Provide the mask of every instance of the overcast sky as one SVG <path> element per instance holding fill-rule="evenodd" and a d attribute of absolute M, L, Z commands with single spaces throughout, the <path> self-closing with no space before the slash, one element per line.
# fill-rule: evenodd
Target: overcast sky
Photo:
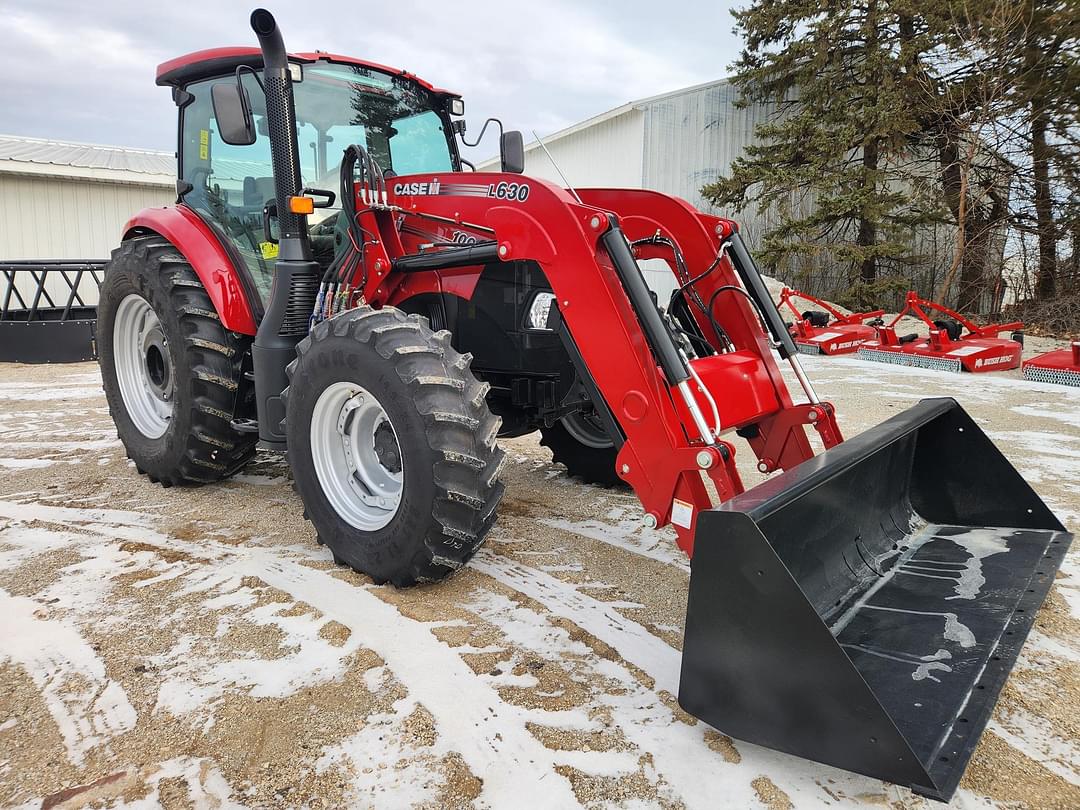
<path fill-rule="evenodd" d="M 405 69 L 464 96 L 472 137 L 486 116 L 500 116 L 509 128 L 546 134 L 629 101 L 726 76 L 739 48 L 729 9 L 746 3 L 729 1 L 657 3 L 653 0 L 596 0 L 576 3 L 564 0 L 524 3 L 490 0 L 363 2 L 340 0 L 263 1 L 278 19 L 290 51 L 324 50 L 352 55 Z M 0 133 L 170 150 L 175 148 L 175 111 L 167 89 L 154 86 L 156 64 L 189 51 L 219 46 L 256 44 L 247 19 L 257 0 L 178 0 L 167 4 L 134 0 L 83 0 L 79 2 L 0 0 Z M 476 150 L 487 155 L 498 149 L 491 141 Z"/>

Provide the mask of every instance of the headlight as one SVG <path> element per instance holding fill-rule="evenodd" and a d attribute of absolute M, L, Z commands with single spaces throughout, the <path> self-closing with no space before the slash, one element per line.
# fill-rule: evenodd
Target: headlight
<path fill-rule="evenodd" d="M 463 99 L 459 98 L 452 98 L 450 101 L 450 114 L 456 116 L 462 116 L 465 112 L 465 105 Z"/>
<path fill-rule="evenodd" d="M 547 292 L 540 292 L 535 295 L 530 306 L 526 322 L 526 328 L 530 330 L 545 331 L 553 331 L 547 326 L 550 310 L 555 297 L 553 293 Z"/>

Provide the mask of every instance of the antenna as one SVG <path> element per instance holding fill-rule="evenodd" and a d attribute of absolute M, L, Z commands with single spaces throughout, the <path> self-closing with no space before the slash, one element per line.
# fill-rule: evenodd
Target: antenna
<path fill-rule="evenodd" d="M 532 133 L 554 167 L 567 188 L 573 196 L 577 199 L 579 203 L 584 204 L 577 192 L 571 185 L 556 162 L 548 149 L 536 131 L 532 129 Z"/>

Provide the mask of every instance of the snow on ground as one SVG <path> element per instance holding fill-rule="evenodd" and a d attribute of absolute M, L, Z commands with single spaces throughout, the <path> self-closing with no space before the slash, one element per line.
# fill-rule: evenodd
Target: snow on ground
<path fill-rule="evenodd" d="M 92 365 L 0 368 L 0 806 L 274 806 L 679 807 L 738 808 L 937 807 L 901 789 L 727 738 L 683 713 L 676 702 L 688 566 L 668 530 L 645 530 L 633 495 L 588 487 L 566 478 L 532 436 L 508 442 L 507 492 L 496 528 L 474 562 L 447 582 L 400 592 L 334 566 L 304 520 L 281 460 L 262 455 L 239 476 L 210 488 L 161 490 L 136 473 L 115 438 Z M 1076 717 L 1080 715 L 1080 564 L 1068 558 L 952 807 L 1080 807 Z M 852 436 L 926 396 L 956 396 L 1073 531 L 1080 525 L 1080 391 L 997 376 L 960 376 L 838 358 L 806 357 L 804 362 L 821 395 L 836 402 L 845 433 Z M 740 443 L 739 467 L 748 486 L 760 480 L 748 449 Z"/>

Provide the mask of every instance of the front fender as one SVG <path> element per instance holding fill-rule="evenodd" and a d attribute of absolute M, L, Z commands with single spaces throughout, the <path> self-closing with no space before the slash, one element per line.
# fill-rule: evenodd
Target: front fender
<path fill-rule="evenodd" d="M 255 336 L 257 323 L 238 271 L 228 253 L 210 227 L 193 211 L 184 204 L 166 207 L 144 209 L 127 222 L 124 229 L 124 240 L 143 233 L 154 232 L 169 240 L 191 265 L 205 288 L 225 328 L 238 333 Z"/>

